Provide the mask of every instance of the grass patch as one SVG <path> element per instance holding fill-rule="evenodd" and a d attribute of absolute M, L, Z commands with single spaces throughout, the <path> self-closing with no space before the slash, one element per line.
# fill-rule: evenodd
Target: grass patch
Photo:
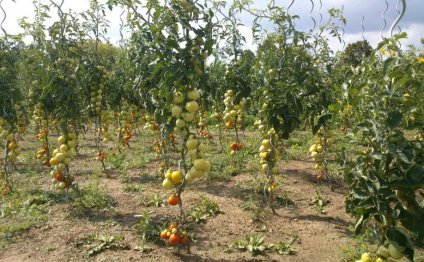
<path fill-rule="evenodd" d="M 13 237 L 21 234 L 24 233 L 30 229 L 30 228 L 35 224 L 29 221 L 25 221 L 25 222 L 15 224 L 7 225 L 1 225 L 0 228 L 0 249 L 3 249 L 7 247 L 12 241 Z"/>
<path fill-rule="evenodd" d="M 46 192 L 39 190 L 16 189 L 16 187 L 14 192 L 6 196 L 4 196 L 0 205 L 0 218 L 2 222 L 0 226 L 0 249 L 6 248 L 13 240 L 13 237 L 21 234 L 27 231 L 32 227 L 37 225 L 41 225 L 46 222 L 48 218 L 49 206 L 53 203 L 60 201 L 58 197 L 51 192 Z"/>
<path fill-rule="evenodd" d="M 75 193 L 77 196 L 72 204 L 73 207 L 78 210 L 94 209 L 95 210 L 106 210 L 111 208 L 116 205 L 116 200 L 108 194 L 106 188 L 99 188 L 99 181 L 94 181 L 88 185 L 81 188 L 77 191 Z"/>

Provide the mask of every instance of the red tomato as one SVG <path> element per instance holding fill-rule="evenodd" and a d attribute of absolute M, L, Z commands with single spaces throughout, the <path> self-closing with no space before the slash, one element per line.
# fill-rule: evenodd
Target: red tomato
<path fill-rule="evenodd" d="M 179 234 L 171 234 L 171 235 L 168 240 L 171 245 L 175 245 L 179 244 L 181 239 L 178 235 Z"/>
<path fill-rule="evenodd" d="M 55 179 L 60 182 L 64 182 L 65 178 L 63 174 L 64 173 L 60 173 L 56 174 L 56 175 Z"/>
<path fill-rule="evenodd" d="M 173 195 L 169 197 L 168 200 L 167 199 L 169 205 L 177 205 L 179 202 L 179 200 L 178 196 L 174 195 Z"/>
<path fill-rule="evenodd" d="M 230 146 L 231 150 L 237 150 L 238 146 L 239 145 L 235 142 L 233 142 Z"/>

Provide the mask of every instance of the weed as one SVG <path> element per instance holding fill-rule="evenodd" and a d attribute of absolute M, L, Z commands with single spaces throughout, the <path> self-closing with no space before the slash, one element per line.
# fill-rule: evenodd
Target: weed
<path fill-rule="evenodd" d="M 132 227 L 141 235 L 141 242 L 143 246 L 147 241 L 156 240 L 157 240 L 161 230 L 161 228 L 158 224 L 154 224 L 152 221 L 152 214 L 154 214 L 150 211 L 143 211 L 140 215 L 136 216 L 140 218 L 140 221 Z"/>
<path fill-rule="evenodd" d="M 274 245 L 270 245 L 270 248 L 277 252 L 281 255 L 293 255 L 297 252 L 291 247 L 295 242 L 299 243 L 300 241 L 298 236 L 294 236 L 292 237 L 286 241 L 281 241 Z"/>
<path fill-rule="evenodd" d="M 106 250 L 111 249 L 129 249 L 129 245 L 125 243 L 120 243 L 124 240 L 124 236 L 104 235 L 94 234 L 96 235 L 91 235 L 89 238 L 90 241 L 96 242 L 91 245 L 88 250 L 87 253 L 89 256 L 93 256 L 98 254 Z"/>
<path fill-rule="evenodd" d="M 255 221 L 259 221 L 264 215 L 264 211 L 263 206 L 258 203 L 254 200 L 254 196 L 253 198 L 251 194 L 246 201 L 241 205 L 241 209 L 245 211 L 251 211 L 253 215 L 252 219 Z"/>
<path fill-rule="evenodd" d="M 108 157 L 108 160 L 112 166 L 116 169 L 122 169 L 124 167 L 124 163 L 125 157 L 121 154 L 113 154 Z"/>
<path fill-rule="evenodd" d="M 218 204 L 212 201 L 206 197 L 205 196 L 201 198 L 201 199 L 194 207 L 190 209 L 188 213 L 188 217 L 194 220 L 194 222 L 198 223 L 206 221 L 207 219 L 211 217 L 215 217 L 217 214 L 221 212 L 219 207 Z"/>
<path fill-rule="evenodd" d="M 260 255 L 258 254 L 263 254 L 267 251 L 272 252 L 277 252 L 281 255 L 292 255 L 297 252 L 291 247 L 295 242 L 300 242 L 299 237 L 297 236 L 292 237 L 286 241 L 281 241 L 276 244 L 272 243 L 268 245 L 265 244 L 265 237 L 257 235 L 251 235 L 246 237 L 246 240 L 237 240 L 232 243 L 228 245 L 224 252 L 229 253 L 235 248 L 241 251 L 248 251 L 253 256 Z"/>
<path fill-rule="evenodd" d="M 145 197 L 147 196 L 142 196 L 141 203 L 143 206 L 148 207 L 161 207 L 165 206 L 165 195 L 158 194 L 154 194 L 156 195 Z"/>
<path fill-rule="evenodd" d="M 21 234 L 29 230 L 34 224 L 34 222 L 31 222 L 27 221 L 25 222 L 9 225 L 4 225 L 0 226 L 0 249 L 3 249 L 7 247 L 13 237 L 17 235 Z"/>
<path fill-rule="evenodd" d="M 116 201 L 114 198 L 107 194 L 107 190 L 99 188 L 99 181 L 95 181 L 84 187 L 80 188 L 77 192 L 78 196 L 76 200 L 72 204 L 73 207 L 77 209 L 97 209 L 99 210 L 104 209 L 108 209 L 116 205 Z"/>
<path fill-rule="evenodd" d="M 141 185 L 130 183 L 124 185 L 123 190 L 125 192 L 139 192 L 144 190 L 144 189 Z"/>
<path fill-rule="evenodd" d="M 264 251 L 269 247 L 265 246 L 264 242 L 265 236 L 252 235 L 247 237 L 245 241 L 241 240 L 239 240 L 235 241 L 235 244 L 238 249 L 242 251 L 248 251 L 253 256 L 264 253 Z"/>
<path fill-rule="evenodd" d="M 311 205 L 315 205 L 315 207 L 317 211 L 317 213 L 322 214 L 326 214 L 325 208 L 330 202 L 331 201 L 327 198 L 321 196 L 321 193 L 319 189 L 316 189 L 316 196 L 312 200 Z"/>
<path fill-rule="evenodd" d="M 371 248 L 371 245 L 375 245 L 379 242 L 375 235 L 370 228 L 365 229 L 362 234 L 358 235 L 353 239 L 354 243 L 349 242 L 346 246 L 342 248 L 342 260 L 343 262 L 347 262 L 354 261 L 361 257 L 361 256 L 364 252 L 368 252 Z M 355 229 L 352 227 L 349 229 L 352 231 L 352 235 Z"/>
<path fill-rule="evenodd" d="M 126 184 L 127 183 L 131 183 L 131 181 L 132 183 L 131 178 L 126 171 L 122 171 L 120 174 L 119 178 L 122 183 Z"/>
<path fill-rule="evenodd" d="M 275 201 L 280 205 L 286 207 L 293 207 L 295 206 L 295 202 L 289 198 L 289 197 L 286 191 L 282 195 L 278 196 L 276 196 Z"/>

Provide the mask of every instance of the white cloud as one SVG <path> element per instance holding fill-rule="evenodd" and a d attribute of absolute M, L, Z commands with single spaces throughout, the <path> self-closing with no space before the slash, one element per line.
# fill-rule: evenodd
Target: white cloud
<path fill-rule="evenodd" d="M 350 0 L 322 0 L 323 5 L 321 12 L 324 16 L 323 22 L 325 21 L 328 8 L 335 7 L 339 8 L 343 5 L 348 21 L 344 38 L 346 44 L 354 42 L 362 39 L 362 35 L 360 32 L 360 27 L 362 15 L 366 17 L 364 22 L 365 30 L 364 36 L 374 47 L 381 39 L 380 34 L 380 30 L 383 24 L 381 14 L 384 9 L 385 5 L 384 1 L 378 0 L 361 1 L 360 3 Z M 407 11 L 403 20 L 401 22 L 402 30 L 408 33 L 408 39 L 402 41 L 403 46 L 414 44 L 420 46 L 420 38 L 424 36 L 424 22 L 417 21 L 417 16 L 422 17 L 420 13 L 420 7 L 424 6 L 424 1 L 420 0 L 408 0 Z M 26 16 L 30 22 L 34 20 L 34 9 L 33 0 L 17 0 L 16 2 L 10 1 L 3 1 L 3 5 L 7 13 L 7 18 L 4 24 L 5 28 L 9 34 L 16 34 L 22 32 L 18 22 L 19 19 Z M 309 15 L 311 9 L 311 5 L 310 1 L 302 0 L 295 1 L 289 13 L 300 15 L 300 19 L 296 21 L 296 26 L 301 30 L 309 31 L 313 25 L 312 21 Z M 115 45 L 120 39 L 119 29 L 120 27 L 120 16 L 123 9 L 116 7 L 110 12 L 107 8 L 106 17 L 109 21 L 108 36 Z M 250 26 L 253 18 L 245 14 L 241 14 L 240 17 L 246 26 L 239 26 L 239 29 L 246 38 L 246 43 L 245 48 L 254 49 L 258 46 L 253 42 L 252 33 Z M 70 9 L 77 13 L 82 12 L 89 8 L 89 0 L 65 0 L 63 8 L 66 12 Z M 387 31 L 397 13 L 395 9 L 396 1 L 388 1 L 389 5 L 389 9 L 387 13 Z M 312 14 L 318 23 L 319 20 L 319 0 L 314 0 L 315 6 Z M 339 51 L 344 46 L 335 39 L 330 39 L 330 46 Z M 268 1 L 263 1 L 255 0 L 255 6 L 259 8 L 265 8 Z M 275 0 L 279 6 L 287 6 L 292 1 L 282 0 Z M 57 19 L 56 9 L 52 8 L 50 24 Z M 272 24 L 264 22 L 264 28 L 272 29 Z M 48 4 L 51 0 L 39 0 L 43 3 Z M 127 28 L 124 33 L 125 38 L 129 36 Z M 0 11 L 0 22 L 3 18 L 3 14 Z M 105 3 L 107 0 L 101 0 L 100 3 Z M 386 30 L 383 35 L 388 35 Z M 58 3 L 61 0 L 53 0 Z"/>

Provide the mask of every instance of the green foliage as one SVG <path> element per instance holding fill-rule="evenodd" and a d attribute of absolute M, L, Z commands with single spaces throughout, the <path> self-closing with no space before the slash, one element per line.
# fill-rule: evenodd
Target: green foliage
<path fill-rule="evenodd" d="M 247 251 L 253 255 L 251 256 L 256 256 L 256 255 L 264 253 L 264 252 L 267 248 L 268 247 L 264 245 L 264 241 L 265 237 L 264 236 L 252 235 L 253 236 L 248 236 L 245 241 L 236 241 L 235 244 L 238 249 L 242 251 Z"/>
<path fill-rule="evenodd" d="M 165 195 L 161 194 L 155 194 L 151 196 L 142 196 L 141 202 L 144 206 L 149 207 L 161 207 L 165 206 Z"/>
<path fill-rule="evenodd" d="M 265 214 L 263 206 L 251 195 L 244 201 L 245 202 L 241 205 L 241 209 L 245 211 L 249 211 L 252 212 L 252 216 L 254 221 L 259 221 Z"/>
<path fill-rule="evenodd" d="M 353 161 L 347 163 L 344 169 L 346 181 L 350 189 L 346 205 L 347 211 L 356 217 L 357 221 L 355 233 L 360 233 L 370 220 L 375 220 L 381 229 L 381 243 L 387 241 L 403 248 L 403 253 L 408 259 L 413 260 L 414 254 L 414 248 L 410 239 L 412 235 L 422 236 L 424 232 L 424 208 L 417 201 L 417 191 L 424 187 L 424 144 L 420 141 L 408 139 L 402 130 L 423 126 L 422 109 L 419 105 L 423 98 L 422 94 L 415 93 L 416 99 L 412 100 L 408 96 L 412 86 L 417 85 L 422 76 L 418 75 L 412 68 L 420 66 L 404 58 L 397 52 L 396 39 L 383 41 L 376 50 L 388 50 L 392 55 L 381 62 L 375 53 L 367 58 L 361 67 L 353 70 L 354 78 L 350 83 L 348 94 L 349 101 L 356 110 L 356 117 L 359 124 L 353 131 L 359 138 L 365 150 L 356 153 L 357 158 Z M 422 87 L 417 86 L 411 90 L 419 91 Z M 416 116 L 412 122 L 410 117 L 411 113 Z M 364 119 L 364 115 L 370 116 Z"/>
<path fill-rule="evenodd" d="M 124 238 L 123 236 L 107 235 L 96 234 L 91 236 L 87 239 L 91 242 L 95 242 L 91 244 L 90 244 L 89 248 L 87 251 L 87 255 L 89 256 L 93 256 L 98 255 L 98 254 L 107 250 L 127 250 L 130 248 L 128 244 L 121 242 L 125 239 Z"/>
<path fill-rule="evenodd" d="M 93 181 L 92 183 L 79 189 L 77 193 L 77 197 L 72 204 L 74 208 L 84 210 L 88 209 L 99 210 L 106 210 L 111 208 L 116 205 L 116 200 L 108 194 L 106 190 L 99 187 L 98 181 Z"/>
<path fill-rule="evenodd" d="M 16 131 L 17 118 L 16 105 L 20 103 L 22 96 L 21 92 L 17 84 L 18 72 L 18 60 L 20 56 L 19 52 L 20 46 L 19 42 L 16 43 L 4 37 L 0 38 L 0 60 L 1 64 L 0 69 L 0 117 L 7 121 L 8 125 L 4 128 L 10 131 Z"/>
<path fill-rule="evenodd" d="M 373 48 L 372 48 L 367 40 L 361 40 L 363 41 L 359 41 L 347 45 L 342 55 L 342 59 L 341 59 L 346 65 L 355 67 L 361 64 L 361 63 L 364 59 L 372 54 Z"/>
<path fill-rule="evenodd" d="M 299 238 L 296 236 L 291 238 L 287 241 L 281 241 L 276 244 L 272 244 L 266 245 L 264 236 L 254 235 L 246 236 L 246 240 L 238 240 L 234 241 L 234 244 L 230 244 L 224 252 L 231 252 L 234 247 L 242 251 L 248 251 L 252 256 L 263 255 L 267 252 L 277 252 L 281 255 L 294 255 L 296 251 L 290 246 L 295 242 L 299 242 Z"/>
<path fill-rule="evenodd" d="M 317 211 L 317 213 L 322 214 L 326 214 L 325 208 L 330 202 L 330 200 L 325 197 L 322 197 L 322 191 L 321 193 L 319 189 L 316 189 L 316 195 L 312 201 L 312 203 L 315 207 Z"/>
<path fill-rule="evenodd" d="M 161 226 L 153 221 L 153 216 L 152 218 L 153 213 L 148 211 L 144 211 L 138 216 L 140 219 L 140 221 L 132 227 L 140 234 L 142 243 L 153 240 L 157 240 L 159 235 L 161 231 Z"/>

